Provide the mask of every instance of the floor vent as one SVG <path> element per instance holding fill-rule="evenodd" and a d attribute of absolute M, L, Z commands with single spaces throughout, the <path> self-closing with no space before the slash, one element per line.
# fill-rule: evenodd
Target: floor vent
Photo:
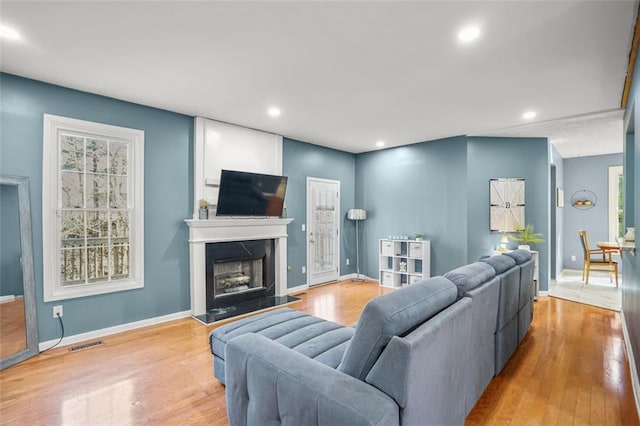
<path fill-rule="evenodd" d="M 72 347 L 67 350 L 70 352 L 75 352 L 86 349 L 92 348 L 98 346 L 104 345 L 104 343 L 101 339 L 96 341 L 90 342 L 75 346 Z"/>

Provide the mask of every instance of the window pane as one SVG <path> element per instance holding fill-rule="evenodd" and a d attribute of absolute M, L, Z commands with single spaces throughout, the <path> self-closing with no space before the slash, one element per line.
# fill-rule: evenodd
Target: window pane
<path fill-rule="evenodd" d="M 111 176 L 110 179 L 111 186 L 110 189 L 110 197 L 109 208 L 116 208 L 120 209 L 127 208 L 127 176 Z"/>
<path fill-rule="evenodd" d="M 78 248 L 62 249 L 61 254 L 61 282 L 63 286 L 81 284 L 86 281 L 86 277 L 84 265 L 84 257 L 86 251 L 84 247 L 76 247 Z"/>
<path fill-rule="evenodd" d="M 129 244 L 123 244 L 118 241 L 118 243 L 112 245 L 111 250 L 111 278 L 115 280 L 116 279 L 121 279 L 128 278 L 129 274 Z"/>
<path fill-rule="evenodd" d="M 61 237 L 64 247 L 64 242 L 68 240 L 71 241 L 79 240 L 84 241 L 84 236 L 85 232 L 84 225 L 84 217 L 85 213 L 81 211 L 75 211 L 63 210 L 61 213 Z"/>
<path fill-rule="evenodd" d="M 85 250 L 84 227 L 84 212 L 72 211 L 61 211 L 61 281 L 63 285 L 71 285 L 85 282 L 84 260 Z"/>
<path fill-rule="evenodd" d="M 127 144 L 115 142 L 111 142 L 109 148 L 110 164 L 110 168 L 109 173 L 115 175 L 127 175 L 128 157 L 128 153 Z"/>
<path fill-rule="evenodd" d="M 63 208 L 83 208 L 84 174 L 76 172 L 61 172 L 61 204 Z"/>
<path fill-rule="evenodd" d="M 87 264 L 88 282 L 104 281 L 108 279 L 109 266 L 108 247 L 108 239 L 95 239 L 91 241 L 90 245 L 87 249 L 88 260 Z"/>
<path fill-rule="evenodd" d="M 87 144 L 86 151 L 87 161 L 86 163 L 88 172 L 104 174 L 107 173 L 107 145 L 108 147 L 107 141 L 95 139 L 87 139 Z"/>
<path fill-rule="evenodd" d="M 101 211 L 89 211 L 87 214 L 87 239 L 102 238 L 108 238 L 108 213 Z M 89 245 L 93 244 L 90 240 Z"/>
<path fill-rule="evenodd" d="M 111 237 L 115 239 L 116 238 L 127 238 L 127 243 L 129 236 L 129 211 L 124 211 L 122 212 L 111 212 Z"/>
<path fill-rule="evenodd" d="M 61 161 L 61 170 L 78 171 L 84 171 L 84 138 L 67 135 L 62 135 L 60 139 Z"/>
<path fill-rule="evenodd" d="M 107 175 L 101 174 L 87 174 L 87 208 L 108 208 L 107 201 L 108 187 L 107 189 L 108 179 Z"/>

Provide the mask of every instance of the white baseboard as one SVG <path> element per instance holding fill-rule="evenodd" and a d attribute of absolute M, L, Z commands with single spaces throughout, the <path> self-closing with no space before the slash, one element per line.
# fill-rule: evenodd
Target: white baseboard
<path fill-rule="evenodd" d="M 353 273 L 351 274 L 343 275 L 339 277 L 340 282 L 341 281 L 345 280 L 349 280 L 357 278 L 358 276 L 363 279 L 366 280 L 377 281 L 377 279 L 374 279 L 367 276 L 363 274 L 359 274 Z"/>
<path fill-rule="evenodd" d="M 539 291 L 538 295 L 541 296 L 547 296 L 549 295 L 549 291 L 548 290 L 546 291 L 541 291 L 543 290 Z"/>
<path fill-rule="evenodd" d="M 114 334 L 132 330 L 148 326 L 162 323 L 191 316 L 191 311 L 184 311 L 175 313 L 143 320 L 92 331 L 64 337 L 60 343 L 59 346 L 67 345 L 98 338 Z M 39 351 L 42 351 L 54 345 L 60 339 L 54 339 L 39 343 Z"/>
<path fill-rule="evenodd" d="M 287 294 L 295 296 L 295 294 L 300 292 L 305 291 L 312 287 L 321 286 L 327 284 L 333 284 L 337 281 L 332 281 L 326 283 L 310 286 L 308 284 L 298 285 L 300 286 L 291 287 L 287 289 Z M 339 276 L 338 281 L 345 281 L 357 278 L 358 275 L 356 273 L 344 275 Z M 363 279 L 371 281 L 377 281 L 377 279 L 370 278 L 363 274 L 359 275 Z"/>
<path fill-rule="evenodd" d="M 0 303 L 3 303 L 12 302 L 16 300 L 16 296 L 14 295 L 7 295 L 3 296 L 0 296 Z M 17 297 L 21 297 L 23 296 L 19 296 Z"/>
<path fill-rule="evenodd" d="M 622 324 L 623 333 L 629 364 L 631 378 L 635 400 L 636 405 L 636 409 L 639 417 L 640 417 L 640 378 L 636 366 L 635 359 L 629 336 L 623 311 L 620 311 L 621 322 Z"/>
<path fill-rule="evenodd" d="M 308 290 L 309 286 L 306 284 L 302 284 L 304 285 L 301 285 L 293 287 L 287 289 L 287 294 L 291 295 L 295 295 L 295 293 L 298 293 L 302 291 Z"/>

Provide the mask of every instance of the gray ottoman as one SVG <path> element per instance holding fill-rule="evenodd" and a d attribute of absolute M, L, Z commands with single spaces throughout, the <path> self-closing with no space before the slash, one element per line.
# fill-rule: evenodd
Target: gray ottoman
<path fill-rule="evenodd" d="M 213 367 L 214 375 L 220 382 L 225 383 L 225 349 L 228 342 L 235 337 L 251 333 L 257 333 L 296 351 L 306 356 L 333 368 L 337 368 L 354 333 L 354 329 L 295 310 L 287 308 L 282 308 L 246 318 L 230 323 L 215 329 L 209 334 L 209 341 L 213 357 Z"/>

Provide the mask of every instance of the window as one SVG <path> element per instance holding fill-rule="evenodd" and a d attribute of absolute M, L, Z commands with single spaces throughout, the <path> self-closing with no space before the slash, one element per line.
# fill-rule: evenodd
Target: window
<path fill-rule="evenodd" d="M 624 227 L 623 218 L 624 197 L 623 178 L 623 166 L 610 166 L 609 169 L 608 185 L 609 189 L 609 241 L 615 241 L 615 238 L 623 236 Z"/>
<path fill-rule="evenodd" d="M 113 126 L 44 114 L 43 169 L 43 210 L 44 298 L 45 302 L 143 287 L 143 169 L 144 131 Z"/>

